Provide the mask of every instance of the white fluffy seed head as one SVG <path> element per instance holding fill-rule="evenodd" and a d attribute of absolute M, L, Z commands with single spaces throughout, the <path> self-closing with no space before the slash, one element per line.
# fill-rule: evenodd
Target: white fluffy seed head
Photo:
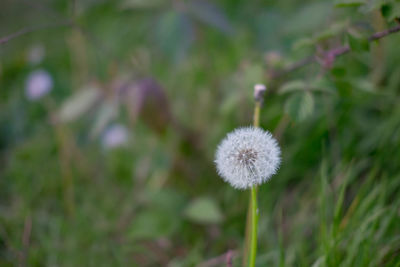
<path fill-rule="evenodd" d="M 217 148 L 215 161 L 218 173 L 225 181 L 231 184 L 234 188 L 241 189 L 246 189 L 263 183 L 270 179 L 277 171 L 281 162 L 279 145 L 270 132 L 254 127 L 238 128 L 227 135 Z"/>

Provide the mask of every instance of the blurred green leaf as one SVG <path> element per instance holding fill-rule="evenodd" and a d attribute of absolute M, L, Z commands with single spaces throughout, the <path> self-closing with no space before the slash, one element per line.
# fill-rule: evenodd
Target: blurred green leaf
<path fill-rule="evenodd" d="M 72 121 L 78 118 L 90 109 L 99 98 L 101 94 L 98 88 L 91 86 L 90 87 L 84 88 L 78 91 L 63 103 L 59 112 L 59 119 L 64 122 Z"/>
<path fill-rule="evenodd" d="M 367 3 L 366 0 L 334 0 L 334 5 L 338 7 L 354 6 L 358 6 L 363 5 Z"/>
<path fill-rule="evenodd" d="M 315 35 L 313 39 L 318 42 L 330 38 L 334 37 L 345 30 L 346 26 L 347 28 L 349 23 L 347 20 L 343 20 L 345 21 L 341 21 L 334 23 L 331 25 L 325 30 Z"/>
<path fill-rule="evenodd" d="M 279 89 L 278 91 L 282 94 L 291 92 L 296 91 L 304 90 L 307 88 L 307 84 L 304 81 L 300 80 L 294 80 L 296 81 L 291 81 L 283 84 Z"/>
<path fill-rule="evenodd" d="M 375 84 L 369 80 L 365 79 L 359 79 L 355 78 L 351 80 L 351 82 L 355 89 L 371 93 L 377 93 L 377 89 Z"/>
<path fill-rule="evenodd" d="M 107 125 L 109 123 L 117 116 L 118 112 L 118 108 L 117 104 L 110 101 L 105 101 L 97 111 L 97 114 L 95 119 L 94 124 L 91 130 L 91 136 L 94 137 L 98 136 L 105 128 Z"/>
<path fill-rule="evenodd" d="M 386 11 L 389 11 L 385 8 L 389 7 L 389 10 L 392 9 L 392 4 L 396 5 L 396 1 L 398 3 L 400 3 L 398 0 L 370 0 L 360 9 L 366 13 L 371 12 L 375 10 L 379 10 L 382 12 L 381 14 L 385 17 L 383 12 L 382 11 L 382 9 L 386 9 Z"/>
<path fill-rule="evenodd" d="M 130 238 L 137 239 L 152 239 L 157 238 L 166 237 L 172 234 L 176 230 L 179 225 L 179 218 L 170 213 L 166 211 L 155 209 L 149 209 L 139 214 L 134 218 L 129 230 L 128 234 Z"/>
<path fill-rule="evenodd" d="M 392 22 L 394 19 L 399 18 L 400 18 L 400 1 L 393 1 L 389 3 L 385 3 L 380 6 L 382 15 L 388 22 Z"/>
<path fill-rule="evenodd" d="M 352 50 L 356 52 L 361 52 L 368 51 L 369 49 L 369 43 L 367 39 L 365 38 L 360 37 L 356 36 L 353 34 L 350 33 L 346 36 L 348 36 L 348 39 L 349 45 L 351 49 Z"/>
<path fill-rule="evenodd" d="M 320 42 L 330 38 L 334 37 L 344 31 L 344 30 L 348 25 L 348 21 L 346 20 L 344 21 L 337 22 L 331 25 L 326 29 L 313 35 L 313 37 L 311 38 L 301 38 L 294 43 L 293 48 L 295 50 L 314 46 Z"/>
<path fill-rule="evenodd" d="M 345 77 L 345 76 L 347 72 L 345 67 L 339 66 L 334 66 L 330 71 L 334 76 L 339 78 L 340 77 Z"/>
<path fill-rule="evenodd" d="M 299 122 L 304 120 L 312 114 L 314 110 L 314 98 L 312 94 L 310 92 L 306 91 L 307 92 L 298 92 L 291 95 L 289 99 L 286 101 L 285 105 L 285 109 L 286 113 L 288 113 L 290 117 Z"/>
<path fill-rule="evenodd" d="M 146 209 L 138 214 L 133 220 L 129 232 L 129 237 L 136 239 L 151 239 L 170 236 L 177 231 L 181 223 L 181 218 L 179 212 L 183 207 L 185 200 L 179 191 L 164 189 L 162 190 L 147 190 L 141 195 L 147 202 Z"/>
<path fill-rule="evenodd" d="M 324 93 L 335 94 L 336 92 L 335 86 L 334 85 L 327 77 L 323 76 L 324 77 L 319 77 L 311 81 L 309 85 L 309 88 L 311 91 L 318 92 L 316 91 Z"/>
<path fill-rule="evenodd" d="M 325 256 L 320 256 L 313 264 L 311 267 L 324 267 L 325 265 L 326 260 L 326 256 L 324 255 Z"/>
<path fill-rule="evenodd" d="M 311 46 L 315 45 L 315 40 L 312 38 L 299 38 L 293 45 L 293 49 L 296 50 L 302 49 L 307 47 L 311 47 Z"/>
<path fill-rule="evenodd" d="M 282 30 L 288 34 L 289 34 L 310 33 L 321 27 L 325 23 L 332 12 L 332 3 L 329 1 L 319 1 L 305 4 L 294 16 L 287 19 L 283 26 Z"/>
<path fill-rule="evenodd" d="M 189 12 L 202 22 L 212 26 L 220 30 L 225 33 L 229 34 L 233 34 L 233 28 L 227 18 L 223 11 L 216 6 L 211 2 L 203 0 L 199 1 L 200 0 L 188 1 L 188 6 Z"/>
<path fill-rule="evenodd" d="M 381 13 L 384 18 L 389 19 L 391 15 L 392 11 L 391 13 L 392 9 L 392 6 L 388 4 L 384 4 L 386 5 L 382 5 L 381 8 Z"/>
<path fill-rule="evenodd" d="M 162 14 L 158 21 L 156 31 L 155 30 L 157 44 L 165 54 L 173 60 L 178 61 L 183 58 L 186 54 L 188 50 L 194 39 L 194 32 L 192 23 L 190 19 L 184 14 L 180 12 L 173 10 L 168 10 Z"/>
<path fill-rule="evenodd" d="M 168 4 L 168 1 L 164 0 L 124 0 L 121 5 L 122 8 L 142 9 L 145 8 L 157 8 L 163 6 L 164 4 Z"/>
<path fill-rule="evenodd" d="M 210 224 L 219 223 L 222 221 L 223 217 L 222 213 L 214 200 L 210 198 L 206 197 L 202 197 L 194 200 L 187 206 L 184 213 L 188 219 L 194 222 L 204 224 Z"/>

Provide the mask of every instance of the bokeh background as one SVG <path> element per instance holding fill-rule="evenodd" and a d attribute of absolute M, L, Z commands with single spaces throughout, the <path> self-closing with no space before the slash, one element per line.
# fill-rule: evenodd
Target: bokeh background
<path fill-rule="evenodd" d="M 216 146 L 229 130 L 252 124 L 253 85 L 264 82 L 268 88 L 261 114 L 261 126 L 273 132 L 282 149 L 283 162 L 279 173 L 259 189 L 259 237 L 258 266 L 399 266 L 400 258 L 400 34 L 393 33 L 377 42 L 365 41 L 372 33 L 395 27 L 400 5 L 396 0 L 275 1 L 213 0 L 117 0 L 113 1 L 75 0 L 1 0 L 0 9 L 0 266 L 225 266 L 225 258 L 233 259 L 233 266 L 241 266 L 245 223 L 249 192 L 235 190 L 217 176 L 213 162 Z M 339 58 L 325 52 L 348 43 L 352 50 Z M 292 64 L 313 55 L 314 63 L 289 72 Z"/>

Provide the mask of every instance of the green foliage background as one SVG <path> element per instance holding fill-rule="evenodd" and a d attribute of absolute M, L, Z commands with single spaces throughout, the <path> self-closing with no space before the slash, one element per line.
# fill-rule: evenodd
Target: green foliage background
<path fill-rule="evenodd" d="M 215 148 L 226 133 L 237 127 L 252 124 L 253 92 L 254 83 L 265 83 L 269 87 L 261 115 L 261 126 L 273 132 L 280 142 L 283 159 L 281 171 L 259 190 L 259 241 L 258 266 L 400 266 L 400 72 L 399 33 L 369 44 L 365 41 L 372 33 L 396 26 L 395 20 L 400 14 L 400 1 L 366 0 L 306 1 L 293 0 L 269 1 L 220 0 L 216 1 L 119 0 L 115 1 L 22 1 L 2 0 L 0 11 L 0 39 L 24 28 L 33 31 L 0 44 L 0 266 L 196 266 L 231 250 L 234 256 L 234 266 L 240 266 L 247 205 L 249 192 L 234 190 L 217 176 L 213 162 Z M 54 79 L 54 89 L 39 101 L 29 101 L 25 95 L 25 83 L 30 72 L 39 68 L 47 70 Z M 101 145 L 102 134 L 113 123 L 125 124 L 129 131 L 129 143 L 122 147 L 108 150 Z M 314 53 L 320 61 L 279 77 L 272 74 Z M 329 63 L 322 52 L 346 44 L 350 44 L 351 52 Z M 46 55 L 40 63 L 30 63 L 28 56 L 33 46 L 43 46 Z M 154 82 L 143 86 L 143 78 Z"/>

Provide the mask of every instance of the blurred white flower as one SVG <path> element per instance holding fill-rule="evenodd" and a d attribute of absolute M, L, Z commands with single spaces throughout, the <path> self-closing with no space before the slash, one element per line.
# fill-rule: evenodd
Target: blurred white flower
<path fill-rule="evenodd" d="M 49 73 L 46 71 L 41 69 L 39 70 L 33 71 L 28 77 L 26 83 L 25 91 L 26 95 L 29 100 L 37 100 L 44 96 L 45 95 L 50 92 L 53 87 L 53 80 Z"/>
<path fill-rule="evenodd" d="M 38 64 L 44 59 L 45 54 L 45 50 L 44 46 L 40 44 L 36 44 L 31 47 L 28 52 L 27 57 L 28 62 L 33 65 Z"/>
<path fill-rule="evenodd" d="M 103 147 L 109 149 L 122 146 L 127 143 L 128 139 L 128 131 L 126 127 L 122 125 L 118 124 L 115 124 L 107 129 L 103 135 L 102 138 L 102 143 Z"/>
<path fill-rule="evenodd" d="M 254 98 L 259 101 L 262 101 L 262 98 L 266 90 L 266 86 L 263 84 L 256 84 L 254 87 Z"/>
<path fill-rule="evenodd" d="M 215 161 L 218 173 L 225 181 L 231 184 L 234 188 L 243 189 L 249 188 L 255 185 L 261 184 L 270 179 L 277 171 L 281 162 L 279 145 L 270 133 L 259 128 L 251 127 L 237 129 L 230 133 L 226 137 L 217 148 L 216 157 Z"/>

